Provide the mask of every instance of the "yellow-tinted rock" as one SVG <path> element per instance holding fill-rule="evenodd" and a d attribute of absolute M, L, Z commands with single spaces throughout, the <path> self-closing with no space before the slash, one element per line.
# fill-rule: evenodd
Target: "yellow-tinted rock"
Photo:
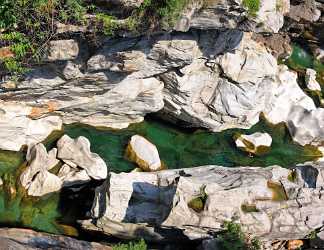
<path fill-rule="evenodd" d="M 133 135 L 127 147 L 126 152 L 126 158 L 134 162 L 144 171 L 148 171 L 148 172 L 161 170 L 162 169 L 162 165 L 157 148 L 156 147 L 156 146 L 143 137 L 139 135 Z"/>

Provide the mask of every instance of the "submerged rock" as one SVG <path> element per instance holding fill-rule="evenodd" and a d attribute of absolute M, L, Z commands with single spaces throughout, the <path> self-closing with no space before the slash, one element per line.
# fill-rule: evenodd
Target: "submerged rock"
<path fill-rule="evenodd" d="M 242 167 L 234 168 L 227 168 L 215 166 L 207 166 L 189 169 L 169 170 L 151 173 L 125 173 L 117 174 L 111 173 L 105 184 L 97 190 L 92 212 L 92 221 L 84 221 L 84 228 L 102 231 L 108 234 L 127 239 L 141 237 L 154 241 L 190 239 L 212 238 L 215 232 L 221 231 L 224 221 L 234 221 L 242 225 L 243 230 L 266 240 L 283 239 L 301 239 L 307 237 L 311 231 L 323 227 L 324 215 L 322 211 L 324 207 L 324 200 L 321 194 L 324 186 L 324 166 L 319 164 L 300 164 L 293 170 L 285 169 L 278 166 L 263 168 Z M 206 199 L 203 210 L 195 211 L 188 206 L 189 202 L 200 194 L 203 187 L 206 195 Z"/>
<path fill-rule="evenodd" d="M 267 133 L 261 133 L 259 132 L 249 135 L 240 134 L 235 140 L 236 146 L 246 152 L 251 153 L 255 155 L 261 155 L 269 151 L 272 143 L 272 139 L 270 135 Z"/>
<path fill-rule="evenodd" d="M 112 250 L 112 248 L 108 246 L 102 244 L 90 242 L 83 241 L 68 237 L 60 235 L 56 235 L 38 232 L 29 229 L 7 228 L 0 228 L 0 241 L 1 249 L 29 250 L 52 249 L 56 249 L 77 250 L 81 249 L 88 250 Z"/>
<path fill-rule="evenodd" d="M 126 150 L 126 157 L 130 160 L 136 163 L 142 170 L 147 171 L 154 171 L 161 170 L 162 166 L 161 160 L 160 160 L 158 151 L 155 145 L 154 145 L 146 139 L 144 137 L 137 135 L 133 135 L 135 136 L 132 136 Z"/>
<path fill-rule="evenodd" d="M 57 143 L 58 153 L 57 157 L 72 167 L 77 166 L 82 169 L 86 171 L 87 175 L 96 180 L 105 179 L 107 176 L 107 168 L 106 164 L 102 158 L 97 154 L 91 152 L 90 147 L 90 143 L 88 139 L 82 136 L 75 139 L 70 138 L 68 135 L 63 135 Z"/>

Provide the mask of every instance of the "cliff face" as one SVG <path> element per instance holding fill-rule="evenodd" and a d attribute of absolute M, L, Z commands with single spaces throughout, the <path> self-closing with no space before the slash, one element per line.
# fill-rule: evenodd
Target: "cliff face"
<path fill-rule="evenodd" d="M 41 64 L 34 67 L 18 81 L 5 81 L 1 84 L 0 99 L 0 149 L 18 151 L 25 146 L 32 147 L 46 138 L 55 130 L 61 130 L 63 124 L 80 123 L 103 128 L 121 129 L 142 121 L 147 114 L 154 113 L 164 120 L 187 127 L 204 128 L 212 132 L 218 132 L 232 128 L 250 128 L 258 122 L 261 114 L 273 124 L 284 123 L 288 129 L 293 140 L 303 146 L 314 146 L 323 151 L 324 135 L 323 83 L 324 79 L 323 1 L 251 0 L 180 1 L 174 8 L 173 16 L 160 14 L 171 6 L 161 6 L 160 1 L 150 6 L 145 0 L 95 1 L 95 5 L 114 15 L 113 23 L 118 25 L 112 36 L 96 36 L 90 21 L 95 17 L 90 15 L 85 26 L 55 23 L 55 39 L 48 41 Z M 201 239 L 210 237 L 221 230 L 222 222 L 237 218 L 245 230 L 268 240 L 281 239 L 285 240 L 305 238 L 314 230 L 320 230 L 323 226 L 322 174 L 324 167 L 322 163 L 309 163 L 287 169 L 275 166 L 266 169 L 258 168 L 245 168 L 227 169 L 220 166 L 210 166 L 186 170 L 163 171 L 154 173 L 109 174 L 105 184 L 98 189 L 93 208 L 91 221 L 84 222 L 84 227 L 105 232 L 123 238 L 135 238 L 140 236 L 152 240 L 171 240 L 173 232 L 182 232 L 176 236 L 182 239 Z M 144 25 L 136 31 L 127 28 L 134 13 L 151 14 Z M 204 186 L 207 197 L 202 211 L 198 212 L 188 206 L 191 200 L 199 197 L 200 188 Z M 296 47 L 291 46 L 293 42 L 304 46 L 305 51 L 297 52 Z M 162 20 L 156 20 L 155 6 Z M 104 20 L 102 28 L 108 28 Z M 146 7 L 148 12 L 139 12 Z M 252 210 L 247 212 L 244 207 Z"/>

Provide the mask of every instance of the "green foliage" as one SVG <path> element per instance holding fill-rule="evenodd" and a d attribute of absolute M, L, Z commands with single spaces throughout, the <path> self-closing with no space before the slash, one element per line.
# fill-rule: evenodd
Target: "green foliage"
<path fill-rule="evenodd" d="M 245 8 L 247 8 L 250 15 L 255 16 L 258 11 L 259 11 L 260 7 L 260 0 L 243 0 L 243 2 L 242 3 Z"/>
<path fill-rule="evenodd" d="M 116 18 L 112 16 L 106 14 L 100 13 L 96 15 L 96 17 L 98 22 L 102 23 L 103 28 L 103 32 L 104 34 L 109 36 L 113 35 L 115 31 L 118 27 L 118 25 L 116 21 Z"/>
<path fill-rule="evenodd" d="M 0 0 L 0 14 L 1 18 L 0 23 L 0 28 L 2 32 L 0 36 L 0 41 L 2 45 L 10 47 L 11 51 L 15 54 L 15 58 L 5 59 L 2 62 L 7 71 L 13 74 L 25 73 L 26 69 L 32 62 L 36 62 L 41 58 L 47 43 L 55 34 L 55 28 L 54 23 L 57 21 L 75 23 L 82 23 L 83 17 L 86 12 L 86 8 L 82 6 L 84 0 Z"/>
<path fill-rule="evenodd" d="M 147 246 L 144 240 L 142 239 L 138 242 L 131 242 L 127 244 L 120 244 L 116 246 L 113 247 L 113 250 L 147 250 Z"/>
<path fill-rule="evenodd" d="M 258 250 L 262 247 L 258 239 L 254 238 L 248 239 L 242 231 L 241 226 L 238 224 L 231 222 L 225 222 L 224 225 L 224 229 L 225 229 L 224 233 L 218 236 L 218 239 L 224 250 Z"/>

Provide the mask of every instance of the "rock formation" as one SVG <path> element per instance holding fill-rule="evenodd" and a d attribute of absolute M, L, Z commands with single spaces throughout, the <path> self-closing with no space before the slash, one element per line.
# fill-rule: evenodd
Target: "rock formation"
<path fill-rule="evenodd" d="M 289 170 L 276 166 L 264 168 L 253 168 L 249 167 L 227 168 L 216 166 L 206 166 L 189 169 L 168 170 L 151 173 L 125 173 L 117 174 L 111 173 L 105 184 L 97 189 L 92 211 L 92 221 L 83 222 L 85 228 L 96 230 L 122 238 L 135 238 L 142 237 L 154 241 L 179 239 L 198 239 L 212 237 L 213 233 L 221 231 L 224 221 L 235 221 L 241 224 L 245 231 L 267 240 L 282 239 L 300 239 L 305 237 L 314 230 L 323 227 L 323 211 L 324 202 L 321 194 L 324 184 L 323 174 L 324 166 L 320 164 L 305 163 Z M 193 199 L 201 194 L 202 186 L 207 198 L 203 205 L 202 211 L 198 212 L 189 207 L 188 203 Z"/>
<path fill-rule="evenodd" d="M 44 145 L 40 143 L 29 147 L 26 159 L 27 159 L 27 167 L 21 175 L 20 177 L 20 181 L 23 187 L 28 190 L 28 195 L 33 196 L 42 196 L 46 194 L 58 191 L 63 187 L 68 187 L 87 183 L 92 179 L 100 180 L 107 178 L 107 167 L 104 161 L 97 154 L 90 152 L 90 142 L 84 137 L 79 137 L 74 140 L 65 134 L 57 143 L 58 148 L 54 148 L 47 153 L 47 151 Z M 49 171 L 56 166 L 60 165 L 60 169 L 56 175 L 50 172 Z M 66 163 L 63 166 L 60 160 Z"/>

